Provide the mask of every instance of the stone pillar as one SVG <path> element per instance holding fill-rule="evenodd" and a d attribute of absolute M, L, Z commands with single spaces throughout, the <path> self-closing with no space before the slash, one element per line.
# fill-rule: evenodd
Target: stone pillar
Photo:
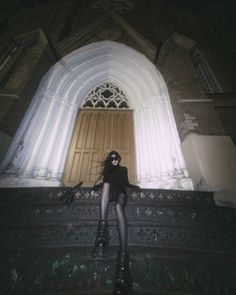
<path fill-rule="evenodd" d="M 61 180 L 64 168 L 65 160 L 73 129 L 74 122 L 77 114 L 77 108 L 74 104 L 70 104 L 57 94 L 53 94 L 48 90 L 41 91 L 40 94 L 36 95 L 30 109 L 27 114 L 5 159 L 1 166 L 2 176 L 0 182 L 0 186 L 38 186 L 42 185 L 55 186 L 61 185 Z"/>
<path fill-rule="evenodd" d="M 146 188 L 184 189 L 192 189 L 192 182 L 188 175 L 182 155 L 180 143 L 173 116 L 170 105 L 167 99 L 154 97 L 148 100 L 149 104 L 141 105 L 135 108 L 134 115 L 134 119 L 136 142 L 137 179 L 140 186 Z"/>

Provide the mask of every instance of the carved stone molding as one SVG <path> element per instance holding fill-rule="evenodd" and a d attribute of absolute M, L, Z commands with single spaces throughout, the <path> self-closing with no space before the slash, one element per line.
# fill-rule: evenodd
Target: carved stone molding
<path fill-rule="evenodd" d="M 117 12 L 122 14 L 126 12 L 130 11 L 134 9 L 134 5 L 131 1 L 123 0 L 98 0 L 100 1 L 96 1 L 93 5 L 93 8 L 103 13 L 108 11 L 113 10 Z"/>

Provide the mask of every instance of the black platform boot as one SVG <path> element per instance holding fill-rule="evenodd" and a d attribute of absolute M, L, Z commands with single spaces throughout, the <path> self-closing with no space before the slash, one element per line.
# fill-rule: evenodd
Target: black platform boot
<path fill-rule="evenodd" d="M 100 220 L 98 223 L 98 229 L 96 238 L 92 253 L 92 256 L 95 258 L 104 258 L 107 254 L 107 250 L 109 242 L 108 231 L 108 224 L 107 220 Z"/>
<path fill-rule="evenodd" d="M 118 262 L 117 267 L 115 280 L 113 292 L 113 295 L 128 295 L 132 294 L 132 280 L 129 268 L 129 254 L 124 252 L 118 252 Z"/>

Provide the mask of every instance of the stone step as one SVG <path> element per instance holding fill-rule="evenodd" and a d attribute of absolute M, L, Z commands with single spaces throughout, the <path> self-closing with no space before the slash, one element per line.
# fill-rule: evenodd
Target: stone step
<path fill-rule="evenodd" d="M 10 252 L 1 260 L 1 288 L 0 294 L 31 294 L 35 295 L 42 294 L 79 294 L 108 294 L 112 292 L 114 278 L 116 265 L 116 252 L 117 248 L 110 247 L 108 257 L 102 260 L 94 260 L 91 256 L 91 248 L 76 247 L 78 248 L 53 248 L 23 251 Z M 235 256 L 231 254 L 211 253 L 204 253 L 200 251 L 195 251 L 159 248 L 151 249 L 143 247 L 129 247 L 130 253 L 130 267 L 133 280 L 133 284 L 134 294 L 233 294 L 235 283 L 234 279 L 236 272 L 234 265 L 235 260 Z"/>
<path fill-rule="evenodd" d="M 233 208 L 219 208 L 214 205 L 211 194 L 192 192 L 156 190 L 143 190 L 143 197 L 130 189 L 128 203 L 126 207 L 126 211 L 128 222 L 129 244 L 134 246 L 196 248 L 200 250 L 223 251 L 232 251 L 236 248 L 235 229 L 235 214 Z M 1 189 L 0 219 L 1 235 L 5 242 L 0 244 L 0 249 L 27 249 L 40 247 L 71 246 L 88 246 L 93 244 L 99 216 L 99 206 L 100 190 L 92 196 L 89 189 L 83 188 L 78 190 L 75 194 L 75 201 L 71 204 L 64 204 L 58 199 L 66 188 L 24 188 L 22 189 Z M 114 246 L 118 244 L 114 206 L 112 203 L 109 210 L 109 228 L 110 244 Z"/>
<path fill-rule="evenodd" d="M 236 243 L 235 240 L 235 232 L 227 231 L 223 231 L 223 229 L 200 229 L 173 227 L 162 227 L 158 225 L 155 226 L 146 224 L 141 226 L 140 225 L 128 226 L 128 230 L 129 244 L 133 246 L 160 247 L 191 248 L 206 251 L 210 250 L 215 251 L 230 252 L 234 251 Z M 54 247 L 58 245 L 62 247 L 71 246 L 91 246 L 94 242 L 94 238 L 96 235 L 96 225 L 93 226 L 85 224 L 76 225 L 72 224 L 62 225 L 46 225 L 42 226 L 36 223 L 35 225 L 30 224 L 27 226 L 15 226 L 1 227 L 1 240 L 3 241 L 0 246 L 0 251 L 19 249 Z M 110 245 L 118 245 L 118 239 L 116 225 L 111 225 L 109 228 L 109 237 Z"/>
<path fill-rule="evenodd" d="M 70 189 L 66 188 L 16 188 L 12 189 L 0 189 L 1 202 L 0 207 L 0 233 L 1 237 L 0 250 L 1 257 L 0 282 L 0 295 L 19 295 L 24 294 L 35 295 L 42 294 L 46 295 L 99 294 L 112 294 L 113 282 L 116 264 L 116 254 L 118 243 L 114 203 L 110 205 L 109 214 L 109 253 L 106 259 L 97 261 L 91 258 L 92 247 L 96 233 L 97 223 L 99 216 L 99 202 L 101 190 L 92 194 L 89 188 L 81 188 L 73 193 L 74 201 L 70 204 L 65 204 L 60 199 L 61 195 Z M 186 191 L 150 190 L 146 189 L 139 193 L 129 190 L 126 211 L 128 221 L 129 243 L 133 281 L 134 294 L 201 294 L 228 295 L 234 294 L 236 271 L 235 267 L 236 231 L 235 212 L 233 208 L 221 208 L 215 206 L 211 193 Z"/>

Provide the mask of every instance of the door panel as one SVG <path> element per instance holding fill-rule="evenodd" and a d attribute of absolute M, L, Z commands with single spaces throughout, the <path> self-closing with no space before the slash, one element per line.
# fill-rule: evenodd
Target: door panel
<path fill-rule="evenodd" d="M 129 178 L 130 182 L 135 182 L 135 160 L 133 122 L 133 115 L 131 110 L 111 110 L 83 109 L 79 112 L 67 159 L 64 175 L 64 184 L 67 186 L 75 186 L 79 181 L 83 181 L 83 186 L 91 187 L 96 183 L 101 171 L 101 162 L 111 150 L 116 150 L 121 154 L 122 160 L 121 165 L 126 166 L 129 171 Z"/>

